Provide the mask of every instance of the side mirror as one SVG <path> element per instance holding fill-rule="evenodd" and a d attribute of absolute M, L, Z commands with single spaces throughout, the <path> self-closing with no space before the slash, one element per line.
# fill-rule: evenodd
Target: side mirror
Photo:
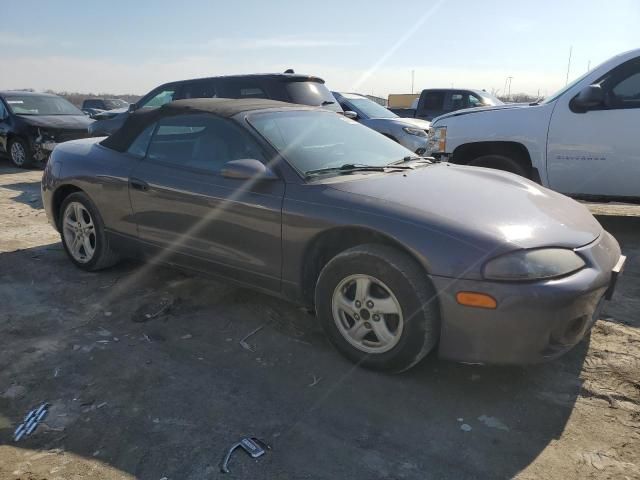
<path fill-rule="evenodd" d="M 344 111 L 344 116 L 348 118 L 353 120 L 357 120 L 358 116 L 358 114 L 357 113 L 353 111 L 347 110 L 348 111 Z"/>
<path fill-rule="evenodd" d="M 130 103 L 128 107 L 128 112 L 131 113 L 135 112 L 137 109 L 138 108 L 136 104 L 134 103 Z"/>
<path fill-rule="evenodd" d="M 604 102 L 604 93 L 600 85 L 589 85 L 581 90 L 579 94 L 572 99 L 570 107 L 576 112 L 583 113 L 592 108 L 602 105 Z"/>
<path fill-rule="evenodd" d="M 253 159 L 240 159 L 226 162 L 221 172 L 222 176 L 226 178 L 245 180 L 253 179 L 258 180 L 276 180 L 278 179 L 277 175 L 260 161 Z"/>

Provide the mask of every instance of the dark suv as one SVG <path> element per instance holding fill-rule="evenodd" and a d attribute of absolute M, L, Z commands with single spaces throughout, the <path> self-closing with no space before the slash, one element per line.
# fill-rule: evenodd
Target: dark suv
<path fill-rule="evenodd" d="M 313 106 L 321 106 L 337 112 L 343 112 L 341 107 L 325 84 L 324 80 L 317 77 L 292 73 L 277 73 L 273 74 L 254 74 L 213 77 L 172 82 L 157 87 L 127 109 L 112 110 L 93 117 L 97 120 L 89 127 L 89 133 L 93 136 L 108 136 L 122 126 L 129 113 L 138 109 L 159 107 L 174 100 L 196 98 L 251 98 L 270 99 Z"/>

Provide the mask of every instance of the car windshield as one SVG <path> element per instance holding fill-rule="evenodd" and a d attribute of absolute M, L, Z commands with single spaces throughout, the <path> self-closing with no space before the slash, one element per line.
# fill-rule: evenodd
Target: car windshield
<path fill-rule="evenodd" d="M 412 155 L 412 152 L 386 137 L 343 116 L 329 112 L 315 111 L 283 111 L 279 112 L 254 114 L 249 117 L 250 124 L 277 149 L 294 168 L 304 176 L 309 172 L 323 169 L 338 168 L 344 165 L 371 166 L 376 167 L 384 166 Z"/>
<path fill-rule="evenodd" d="M 78 108 L 63 98 L 55 96 L 41 95 L 11 95 L 6 98 L 6 101 L 13 113 L 17 115 L 85 115 Z"/>
<path fill-rule="evenodd" d="M 346 101 L 360 111 L 369 118 L 395 118 L 398 116 L 386 108 L 367 98 L 359 97 L 345 97 Z"/>
<path fill-rule="evenodd" d="M 337 112 L 343 112 L 335 98 L 325 85 L 326 84 L 314 81 L 288 81 L 286 87 L 293 103 L 314 106 L 319 106 Z"/>

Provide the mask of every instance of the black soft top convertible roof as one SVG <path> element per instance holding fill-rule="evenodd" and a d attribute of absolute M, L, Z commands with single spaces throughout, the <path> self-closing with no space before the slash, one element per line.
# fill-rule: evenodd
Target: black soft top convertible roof
<path fill-rule="evenodd" d="M 253 99 L 198 98 L 173 101 L 158 108 L 138 110 L 130 114 L 120 129 L 99 143 L 106 147 L 117 151 L 124 152 L 145 128 L 162 118 L 172 116 L 190 113 L 209 113 L 220 117 L 229 118 L 241 113 L 259 110 L 288 108 L 305 109 L 305 106 L 289 103 L 265 99 Z"/>

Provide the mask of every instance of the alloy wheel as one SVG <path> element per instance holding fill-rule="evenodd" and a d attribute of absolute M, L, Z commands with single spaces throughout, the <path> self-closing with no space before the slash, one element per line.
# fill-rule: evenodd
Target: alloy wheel
<path fill-rule="evenodd" d="M 96 234 L 94 222 L 88 210 L 80 202 L 70 202 L 66 208 L 63 217 L 63 234 L 64 240 L 69 252 L 75 260 L 81 263 L 88 263 L 94 257 L 96 246 Z"/>
<path fill-rule="evenodd" d="M 23 165 L 26 159 L 26 152 L 23 145 L 19 142 L 15 142 L 11 144 L 10 152 L 11 158 L 15 165 L 19 166 Z"/>
<path fill-rule="evenodd" d="M 366 274 L 354 274 L 345 278 L 336 286 L 332 298 L 332 311 L 334 320 L 343 338 L 356 348 L 366 353 L 384 353 L 396 346 L 401 337 L 404 326 L 402 310 L 399 302 L 391 290 L 380 280 Z"/>

